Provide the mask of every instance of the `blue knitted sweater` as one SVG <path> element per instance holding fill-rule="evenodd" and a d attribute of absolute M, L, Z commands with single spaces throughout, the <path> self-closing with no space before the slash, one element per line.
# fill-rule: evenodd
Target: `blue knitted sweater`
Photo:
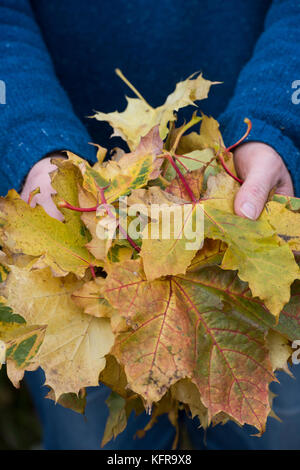
<path fill-rule="evenodd" d="M 248 117 L 254 122 L 250 140 L 258 140 L 272 145 L 284 159 L 293 179 L 296 192 L 300 197 L 300 134 L 299 130 L 300 102 L 300 0 L 294 0 L 92 0 L 0 0 L 0 191 L 3 195 L 11 187 L 20 188 L 20 184 L 32 165 L 49 152 L 62 149 L 69 149 L 91 160 L 95 158 L 95 149 L 87 143 L 91 141 L 112 147 L 117 145 L 108 139 L 110 131 L 108 125 L 85 118 L 95 109 L 105 111 L 122 110 L 125 106 L 124 94 L 129 92 L 114 74 L 115 67 L 119 67 L 153 105 L 160 105 L 177 82 L 195 71 L 201 70 L 206 78 L 224 82 L 222 86 L 215 87 L 207 100 L 201 103 L 201 110 L 220 119 L 225 142 L 229 145 L 238 139 L 244 131 L 243 117 Z"/>

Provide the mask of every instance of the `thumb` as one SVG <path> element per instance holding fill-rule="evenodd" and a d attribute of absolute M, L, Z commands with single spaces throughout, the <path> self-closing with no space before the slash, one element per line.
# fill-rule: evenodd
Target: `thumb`
<path fill-rule="evenodd" d="M 235 198 L 234 207 L 236 214 L 253 220 L 257 219 L 261 213 L 268 198 L 269 193 L 276 183 L 273 179 L 268 171 L 264 172 L 263 169 L 252 168 L 246 178 Z"/>

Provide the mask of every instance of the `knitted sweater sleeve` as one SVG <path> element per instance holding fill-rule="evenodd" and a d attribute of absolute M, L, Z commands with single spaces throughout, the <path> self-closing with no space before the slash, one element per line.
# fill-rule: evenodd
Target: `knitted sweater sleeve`
<path fill-rule="evenodd" d="M 89 137 L 85 128 L 73 111 L 71 103 L 56 77 L 51 60 L 34 17 L 29 0 L 1 0 L 0 7 L 0 155 L 0 193 L 5 194 L 9 188 L 13 187 L 18 190 L 22 181 L 34 163 L 50 152 L 58 150 L 69 149 L 88 158 L 95 154 L 92 148 L 88 145 Z"/>
<path fill-rule="evenodd" d="M 242 70 L 239 76 L 235 92 L 227 108 L 220 118 L 221 126 L 226 144 L 229 145 L 237 141 L 244 132 L 245 125 L 242 120 L 246 117 L 252 119 L 253 129 L 248 140 L 259 141 L 269 144 L 280 154 L 292 176 L 296 195 L 300 196 L 300 74 L 300 2 L 296 0 L 274 0 L 271 5 L 266 18 L 264 31 L 257 42 L 252 57 Z"/>

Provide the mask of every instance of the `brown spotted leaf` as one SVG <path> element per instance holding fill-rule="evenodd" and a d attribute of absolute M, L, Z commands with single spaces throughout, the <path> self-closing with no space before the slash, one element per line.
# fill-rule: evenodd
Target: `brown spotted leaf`
<path fill-rule="evenodd" d="M 120 310 L 126 321 L 126 329 L 118 334 L 113 352 L 124 365 L 130 388 L 143 396 L 149 407 L 164 395 L 171 385 L 188 376 L 198 388 L 204 405 L 208 408 L 209 418 L 222 411 L 228 414 L 242 424 L 246 423 L 254 425 L 262 433 L 264 429 L 265 422 L 269 412 L 268 385 L 274 378 L 265 342 L 266 327 L 262 321 L 244 307 L 243 302 L 235 302 L 235 296 L 228 295 L 227 291 L 236 279 L 236 274 L 223 271 L 216 267 L 185 275 L 148 282 L 146 279 L 137 260 L 118 265 L 118 270 L 109 273 L 105 295 L 112 305 Z M 266 312 L 267 320 L 271 322 L 271 315 Z"/>

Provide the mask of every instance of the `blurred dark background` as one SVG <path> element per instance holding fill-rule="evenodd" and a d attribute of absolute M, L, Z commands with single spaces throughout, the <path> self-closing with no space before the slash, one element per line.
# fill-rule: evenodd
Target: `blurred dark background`
<path fill-rule="evenodd" d="M 28 391 L 26 385 L 22 380 L 20 389 L 16 389 L 11 383 L 7 377 L 6 372 L 6 367 L 2 366 L 0 373 L 0 450 L 17 450 L 40 449 L 41 437 L 41 428 Z"/>

